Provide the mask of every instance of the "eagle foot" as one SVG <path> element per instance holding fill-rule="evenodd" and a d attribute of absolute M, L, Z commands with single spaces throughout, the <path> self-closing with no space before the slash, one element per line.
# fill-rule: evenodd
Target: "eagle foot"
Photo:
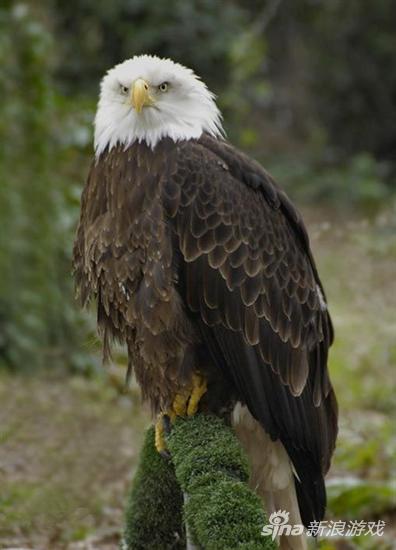
<path fill-rule="evenodd" d="M 187 416 L 192 416 L 197 412 L 200 400 L 207 390 L 207 381 L 202 375 L 198 374 L 193 374 L 193 381 L 192 390 L 189 399 L 186 414 L 187 412 Z"/>
<path fill-rule="evenodd" d="M 157 452 L 165 458 L 169 458 L 170 454 L 167 448 L 165 437 L 170 431 L 170 420 L 168 415 L 164 413 L 160 413 L 157 418 L 155 425 L 155 445 Z"/>
<path fill-rule="evenodd" d="M 158 416 L 155 426 L 155 446 L 157 450 L 161 455 L 169 457 L 169 452 L 167 448 L 165 437 L 170 431 L 171 425 L 175 420 L 177 416 L 193 416 L 198 410 L 200 400 L 207 390 L 207 381 L 201 374 L 193 374 L 192 380 L 192 384 L 186 388 L 180 393 L 176 394 L 171 407 L 167 412 L 161 412 Z"/>

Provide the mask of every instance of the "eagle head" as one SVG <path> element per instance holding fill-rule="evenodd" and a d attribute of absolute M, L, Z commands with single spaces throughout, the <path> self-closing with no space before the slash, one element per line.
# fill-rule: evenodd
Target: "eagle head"
<path fill-rule="evenodd" d="M 95 120 L 95 147 L 96 155 L 119 144 L 127 147 L 136 141 L 144 141 L 152 148 L 163 138 L 168 137 L 175 141 L 199 138 L 204 131 L 216 137 L 222 134 L 221 115 L 216 105 L 214 96 L 192 70 L 170 60 L 148 55 L 140 55 L 127 60 L 110 69 L 102 79 L 100 95 Z"/>

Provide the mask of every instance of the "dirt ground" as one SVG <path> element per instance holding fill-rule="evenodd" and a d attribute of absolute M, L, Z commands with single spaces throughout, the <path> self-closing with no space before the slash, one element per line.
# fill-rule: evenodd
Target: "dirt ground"
<path fill-rule="evenodd" d="M 0 424 L 2 428 L 0 439 L 1 450 L 0 459 L 0 548 L 19 548 L 85 550 L 92 548 L 109 549 L 117 548 L 123 521 L 123 508 L 139 450 L 144 428 L 148 423 L 148 415 L 141 409 L 139 396 L 135 390 L 124 396 L 112 384 L 112 379 L 72 377 L 54 377 L 46 372 L 38 376 L 26 378 L 3 375 L 0 379 Z"/>

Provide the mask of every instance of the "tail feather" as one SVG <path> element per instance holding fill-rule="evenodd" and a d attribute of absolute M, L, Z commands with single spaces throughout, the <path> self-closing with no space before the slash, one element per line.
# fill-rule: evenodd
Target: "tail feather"
<path fill-rule="evenodd" d="M 274 511 L 279 510 L 284 510 L 289 512 L 289 518 L 288 523 L 291 525 L 301 525 L 301 519 L 299 509 L 299 504 L 297 500 L 296 491 L 292 481 L 285 489 L 275 490 L 269 495 L 262 495 L 259 493 L 264 499 L 268 510 Z M 281 550 L 307 550 L 307 543 L 305 535 L 297 535 L 286 536 L 284 535 L 280 536 L 279 545 Z M 270 508 L 268 496 L 270 496 L 273 508 Z"/>
<path fill-rule="evenodd" d="M 324 516 L 326 505 L 326 494 L 323 476 L 320 472 L 313 480 L 303 480 L 295 479 L 295 488 L 299 506 L 302 521 L 305 526 L 308 527 L 312 521 L 321 521 Z"/>

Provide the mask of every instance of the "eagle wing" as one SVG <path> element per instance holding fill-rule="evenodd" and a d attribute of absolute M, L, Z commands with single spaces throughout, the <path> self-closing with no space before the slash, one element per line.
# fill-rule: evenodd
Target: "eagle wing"
<path fill-rule="evenodd" d="M 251 412 L 273 439 L 281 439 L 296 471 L 296 488 L 304 523 L 323 517 L 326 501 L 323 477 L 329 467 L 337 432 L 337 405 L 327 371 L 327 353 L 333 338 L 333 331 L 322 288 L 310 249 L 307 234 L 299 214 L 262 167 L 224 142 L 205 136 L 198 141 L 179 144 L 176 165 L 164 187 L 164 202 L 174 231 L 176 252 L 179 256 L 178 277 L 179 290 L 190 313 L 194 318 L 213 361 L 233 383 Z"/>

